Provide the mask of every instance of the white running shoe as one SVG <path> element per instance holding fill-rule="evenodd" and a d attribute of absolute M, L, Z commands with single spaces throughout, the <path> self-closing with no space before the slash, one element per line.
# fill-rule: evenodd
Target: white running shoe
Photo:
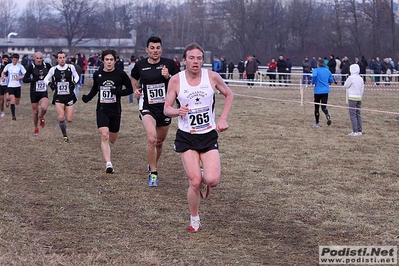
<path fill-rule="evenodd" d="M 114 169 L 112 163 L 111 162 L 107 162 L 106 165 L 106 173 L 110 173 L 113 174 L 114 173 Z"/>
<path fill-rule="evenodd" d="M 200 220 L 192 220 L 190 223 L 189 228 L 188 226 L 188 231 L 193 232 L 197 232 L 201 229 L 201 225 Z"/>
<path fill-rule="evenodd" d="M 1 117 L 4 117 L 5 116 L 5 112 L 3 112 L 5 111 L 1 112 Z"/>
<path fill-rule="evenodd" d="M 361 136 L 362 136 L 362 132 L 353 132 L 347 135 L 354 137 Z"/>
<path fill-rule="evenodd" d="M 315 123 L 313 126 L 313 128 L 319 128 L 320 126 L 320 124 L 319 123 Z"/>

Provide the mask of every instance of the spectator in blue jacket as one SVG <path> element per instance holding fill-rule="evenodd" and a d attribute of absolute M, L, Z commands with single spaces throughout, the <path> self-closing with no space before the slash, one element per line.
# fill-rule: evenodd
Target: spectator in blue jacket
<path fill-rule="evenodd" d="M 328 96 L 330 92 L 330 84 L 335 81 L 331 73 L 325 66 L 324 60 L 318 60 L 318 66 L 312 73 L 312 83 L 314 86 L 315 118 L 315 123 L 313 127 L 320 127 L 319 120 L 320 115 L 319 112 L 320 105 L 323 112 L 326 116 L 327 121 L 327 125 L 331 125 L 332 122 L 328 111 L 326 105 L 328 101 Z"/>
<path fill-rule="evenodd" d="M 218 56 L 215 55 L 213 58 L 213 62 L 214 60 L 212 70 L 215 72 L 220 73 L 222 69 L 222 63 L 218 57 Z"/>

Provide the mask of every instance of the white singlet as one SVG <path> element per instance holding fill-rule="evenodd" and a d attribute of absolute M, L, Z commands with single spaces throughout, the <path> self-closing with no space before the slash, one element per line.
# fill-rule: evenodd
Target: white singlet
<path fill-rule="evenodd" d="M 187 81 L 185 71 L 179 72 L 180 84 L 179 93 L 177 98 L 181 106 L 188 104 L 189 110 L 185 117 L 178 116 L 178 128 L 185 132 L 193 134 L 201 134 L 209 132 L 216 128 L 215 117 L 215 98 L 214 90 L 211 86 L 208 75 L 208 70 L 202 68 L 201 73 L 201 81 L 199 85 L 195 86 L 190 86 Z"/>

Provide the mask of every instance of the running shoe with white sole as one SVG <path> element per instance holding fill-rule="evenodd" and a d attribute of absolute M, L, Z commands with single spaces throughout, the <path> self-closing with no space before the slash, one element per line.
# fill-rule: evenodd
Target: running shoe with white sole
<path fill-rule="evenodd" d="M 39 134 L 39 130 L 36 126 L 36 128 L 34 128 L 34 136 L 37 136 Z"/>
<path fill-rule="evenodd" d="M 67 136 L 63 137 L 63 143 L 69 143 L 69 140 Z"/>
<path fill-rule="evenodd" d="M 201 229 L 201 225 L 200 220 L 192 220 L 190 223 L 189 228 L 188 226 L 188 231 L 193 232 L 197 232 Z"/>
<path fill-rule="evenodd" d="M 108 162 L 107 164 L 106 162 L 106 173 L 114 174 L 112 173 L 114 173 L 114 169 L 112 163 Z"/>
<path fill-rule="evenodd" d="M 4 117 L 5 116 L 5 112 L 3 112 L 5 111 L 1 112 L 1 117 Z"/>

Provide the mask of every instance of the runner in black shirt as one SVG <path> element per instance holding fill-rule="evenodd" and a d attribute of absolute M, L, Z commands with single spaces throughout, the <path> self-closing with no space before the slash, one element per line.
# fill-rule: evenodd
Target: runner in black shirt
<path fill-rule="evenodd" d="M 106 164 L 106 173 L 114 173 L 114 169 L 111 160 L 111 150 L 110 145 L 115 143 L 120 128 L 121 114 L 121 96 L 125 96 L 130 95 L 133 91 L 130 79 L 124 71 L 115 68 L 116 56 L 116 50 L 106 50 L 102 52 L 102 60 L 104 64 L 103 68 L 95 72 L 93 76 L 93 86 L 88 95 L 82 95 L 82 101 L 86 103 L 91 100 L 94 96 L 98 94 L 97 106 L 96 110 L 97 124 L 101 137 L 101 148 Z M 122 86 L 126 86 L 126 90 L 122 90 Z"/>
<path fill-rule="evenodd" d="M 160 38 L 153 36 L 148 39 L 146 50 L 149 58 L 137 62 L 131 72 L 131 77 L 135 97 L 140 99 L 139 108 L 143 125 L 146 132 L 147 139 L 148 181 L 148 186 L 157 186 L 158 180 L 157 163 L 161 155 L 163 143 L 166 137 L 171 120 L 171 118 L 164 115 L 163 111 L 169 78 L 180 71 L 173 60 L 161 57 L 162 51 L 162 42 Z M 139 89 L 139 79 L 143 87 Z"/>
<path fill-rule="evenodd" d="M 33 113 L 34 131 L 34 135 L 37 136 L 39 132 L 38 125 L 39 120 L 42 128 L 45 126 L 45 122 L 44 115 L 46 114 L 48 106 L 48 96 L 47 87 L 43 79 L 48 73 L 51 67 L 51 65 L 47 63 L 43 62 L 43 54 L 40 52 L 36 52 L 34 56 L 34 61 L 29 66 L 23 80 L 24 83 L 30 83 L 30 96 Z M 39 115 L 39 105 L 41 110 Z"/>

